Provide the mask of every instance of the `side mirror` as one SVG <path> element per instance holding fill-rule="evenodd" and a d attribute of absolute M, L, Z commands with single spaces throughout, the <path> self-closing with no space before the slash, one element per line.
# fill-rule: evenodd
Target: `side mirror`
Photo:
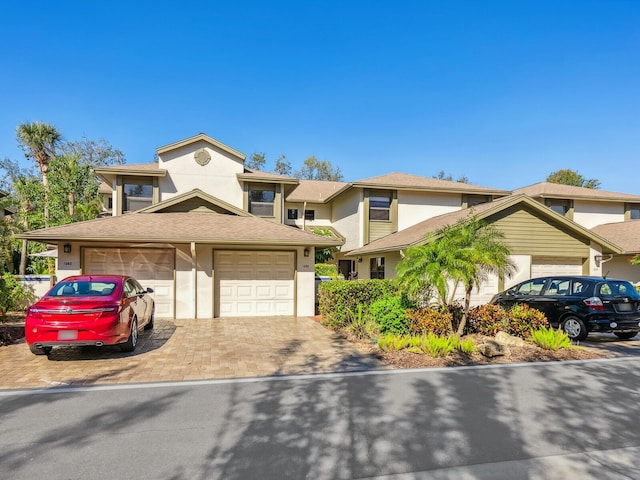
<path fill-rule="evenodd" d="M 152 293 L 155 291 L 152 288 L 148 287 L 146 289 L 146 293 Z"/>

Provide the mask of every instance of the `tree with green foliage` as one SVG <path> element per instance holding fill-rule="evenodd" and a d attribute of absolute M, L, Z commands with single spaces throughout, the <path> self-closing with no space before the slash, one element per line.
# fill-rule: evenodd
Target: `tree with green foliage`
<path fill-rule="evenodd" d="M 343 176 L 338 166 L 334 168 L 330 162 L 326 160 L 321 161 L 312 155 L 305 160 L 301 169 L 294 173 L 294 177 L 301 179 L 315 180 L 338 181 L 342 180 Z"/>
<path fill-rule="evenodd" d="M 548 175 L 546 182 L 568 185 L 592 189 L 598 189 L 600 186 L 600 181 L 596 179 L 587 179 L 576 171 L 569 169 L 560 169 Z"/>
<path fill-rule="evenodd" d="M 77 157 L 79 163 L 83 165 L 88 165 L 94 168 L 113 165 L 121 165 L 125 163 L 125 157 L 122 151 L 113 147 L 109 142 L 104 139 L 93 140 L 83 136 L 80 141 L 67 141 L 61 144 L 59 149 L 62 154 L 67 155 L 73 155 Z"/>
<path fill-rule="evenodd" d="M 39 121 L 21 124 L 17 128 L 17 139 L 19 144 L 24 151 L 27 158 L 32 158 L 37 163 L 42 177 L 42 181 L 44 188 L 44 214 L 45 226 L 48 226 L 49 217 L 48 186 L 48 180 L 49 164 L 56 153 L 56 149 L 61 141 L 62 136 L 58 130 L 52 125 Z"/>
<path fill-rule="evenodd" d="M 251 170 L 263 171 L 266 162 L 266 158 L 264 152 L 253 152 L 249 158 L 245 163 L 245 167 Z"/>
<path fill-rule="evenodd" d="M 286 160 L 285 154 L 281 154 L 276 160 L 274 169 L 274 173 L 286 176 L 290 176 L 292 171 L 292 167 L 290 162 Z"/>
<path fill-rule="evenodd" d="M 492 225 L 485 224 L 474 216 L 444 227 L 432 234 L 427 235 L 425 244 L 408 248 L 405 252 L 405 256 L 397 266 L 397 281 L 400 288 L 408 294 L 410 298 L 421 300 L 434 298 L 441 304 L 450 308 L 458 285 L 462 285 L 465 291 L 463 316 L 458 328 L 459 336 L 464 333 L 469 310 L 472 290 L 483 282 L 491 272 L 501 275 L 508 275 L 515 269 L 509 257 L 509 250 L 503 242 L 504 235 Z"/>
<path fill-rule="evenodd" d="M 451 174 L 447 174 L 444 170 L 440 170 L 437 175 L 434 175 L 433 178 L 449 181 L 453 181 L 453 178 Z M 454 181 L 461 183 L 469 183 L 469 180 L 467 176 L 463 175 L 461 175 Z"/>

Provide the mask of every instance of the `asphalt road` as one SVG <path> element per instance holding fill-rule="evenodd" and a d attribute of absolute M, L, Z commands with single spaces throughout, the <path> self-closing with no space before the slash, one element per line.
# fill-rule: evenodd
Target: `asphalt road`
<path fill-rule="evenodd" d="M 638 419 L 640 415 L 640 358 L 609 360 L 414 371 L 385 372 L 155 385 L 138 385 L 38 391 L 0 391 L 0 478 L 20 480 L 37 478 L 58 479 L 342 479 L 367 478 L 420 479 L 640 479 Z"/>

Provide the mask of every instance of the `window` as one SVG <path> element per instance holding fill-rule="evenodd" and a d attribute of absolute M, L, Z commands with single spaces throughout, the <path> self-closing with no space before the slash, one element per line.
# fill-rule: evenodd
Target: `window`
<path fill-rule="evenodd" d="M 370 258 L 370 279 L 385 279 L 384 272 L 384 257 Z"/>
<path fill-rule="evenodd" d="M 304 213 L 304 219 L 307 220 L 314 220 L 315 218 L 315 210 L 305 210 Z"/>
<path fill-rule="evenodd" d="M 110 196 L 107 200 L 107 207 L 110 211 L 113 207 L 113 198 L 111 197 Z"/>
<path fill-rule="evenodd" d="M 391 198 L 390 195 L 373 195 L 369 197 L 369 219 L 372 221 L 390 221 Z"/>
<path fill-rule="evenodd" d="M 570 201 L 568 200 L 549 199 L 546 201 L 546 205 L 557 213 L 563 216 L 566 216 L 570 209 Z"/>
<path fill-rule="evenodd" d="M 466 204 L 467 208 L 471 208 L 471 207 L 492 201 L 490 196 L 482 195 L 467 195 L 466 198 Z"/>
<path fill-rule="evenodd" d="M 570 280 L 566 279 L 555 279 L 551 281 L 546 293 L 548 295 L 570 295 Z"/>
<path fill-rule="evenodd" d="M 249 212 L 257 216 L 264 217 L 274 217 L 275 190 L 271 189 L 251 189 L 249 192 Z"/>
<path fill-rule="evenodd" d="M 518 295 L 540 295 L 546 281 L 543 277 L 542 279 L 535 279 L 525 283 L 521 284 L 515 293 Z"/>
<path fill-rule="evenodd" d="M 298 218 L 298 210 L 296 209 L 288 209 L 287 212 L 287 218 L 290 220 L 294 220 Z"/>
<path fill-rule="evenodd" d="M 125 183 L 123 186 L 123 212 L 133 212 L 147 207 L 152 205 L 153 193 L 153 187 L 151 184 L 131 183 Z"/>
<path fill-rule="evenodd" d="M 628 218 L 629 220 L 633 220 L 640 219 L 640 204 L 628 204 L 627 206 Z"/>

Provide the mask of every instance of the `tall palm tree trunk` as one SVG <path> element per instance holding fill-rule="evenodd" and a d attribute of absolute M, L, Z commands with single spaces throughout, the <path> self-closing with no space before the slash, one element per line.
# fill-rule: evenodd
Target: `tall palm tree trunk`
<path fill-rule="evenodd" d="M 464 333 L 470 308 L 470 303 L 471 295 L 473 287 L 472 283 L 467 286 L 465 294 L 463 313 L 460 323 L 458 326 L 457 335 L 461 337 Z"/>

